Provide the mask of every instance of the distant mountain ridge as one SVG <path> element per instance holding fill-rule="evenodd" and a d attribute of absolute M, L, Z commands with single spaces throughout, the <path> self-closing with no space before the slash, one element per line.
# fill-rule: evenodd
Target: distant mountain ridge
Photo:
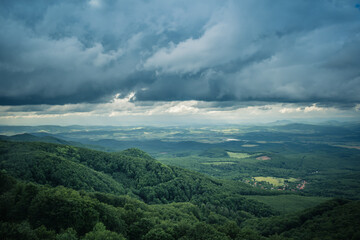
<path fill-rule="evenodd" d="M 40 136 L 42 137 L 36 136 L 28 133 L 24 133 L 22 134 L 18 134 L 10 136 L 0 135 L 0 140 L 14 141 L 25 142 L 43 142 L 52 143 L 69 145 L 73 145 L 75 143 L 70 142 L 51 136 Z"/>

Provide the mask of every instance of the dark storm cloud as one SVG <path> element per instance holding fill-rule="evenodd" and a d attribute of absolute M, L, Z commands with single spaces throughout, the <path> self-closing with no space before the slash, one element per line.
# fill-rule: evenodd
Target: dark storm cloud
<path fill-rule="evenodd" d="M 74 105 L 73 104 L 69 105 L 23 105 L 7 106 L 7 108 L 4 115 L 6 115 L 10 113 L 18 113 L 35 112 L 39 115 L 46 114 L 55 114 L 76 113 L 84 113 L 89 112 L 94 110 L 94 105 L 92 104 L 76 104 Z"/>
<path fill-rule="evenodd" d="M 301 103 L 319 103 L 325 106 L 353 106 L 360 101 L 360 12 L 356 1 L 252 1 L 114 1 L 91 0 L 85 1 L 3 1 L 0 10 L 0 26 L 2 30 L 0 37 L 0 105 L 88 103 L 107 102 L 118 92 L 122 97 L 134 91 L 133 101 L 150 101 L 197 100 L 213 102 L 227 102 L 224 108 L 238 107 L 270 102 Z"/>
<path fill-rule="evenodd" d="M 267 106 L 266 105 L 270 104 L 267 102 L 252 101 L 248 102 L 244 101 L 212 101 L 204 102 L 206 101 L 201 101 L 194 105 L 194 107 L 201 109 L 211 110 L 215 110 L 217 111 L 220 109 L 225 111 L 229 111 L 236 110 L 241 108 L 254 107 L 258 107 L 259 110 L 264 110 L 264 111 L 273 109 L 271 107 Z"/>

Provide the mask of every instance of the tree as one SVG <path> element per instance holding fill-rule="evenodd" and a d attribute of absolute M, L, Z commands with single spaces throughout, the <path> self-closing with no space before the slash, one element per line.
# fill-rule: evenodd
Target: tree
<path fill-rule="evenodd" d="M 120 234 L 106 230 L 106 228 L 104 224 L 100 222 L 94 226 L 93 231 L 92 231 L 88 233 L 84 236 L 83 240 L 99 240 L 103 239 L 110 240 L 125 240 L 125 238 Z"/>

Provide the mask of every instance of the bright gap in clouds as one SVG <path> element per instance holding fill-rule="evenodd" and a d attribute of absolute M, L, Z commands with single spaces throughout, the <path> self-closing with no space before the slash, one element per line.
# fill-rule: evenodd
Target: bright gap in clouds
<path fill-rule="evenodd" d="M 95 7 L 100 7 L 101 5 L 101 0 L 90 0 L 89 3 L 90 6 Z"/>
<path fill-rule="evenodd" d="M 359 104 L 352 108 L 341 109 L 332 107 L 321 107 L 316 104 L 306 105 L 276 103 L 272 104 L 264 103 L 258 103 L 252 106 L 241 105 L 237 106 L 235 103 L 231 103 L 226 106 L 220 106 L 215 102 L 208 102 L 191 100 L 187 101 L 156 102 L 152 103 L 146 102 L 133 102 L 134 93 L 132 93 L 122 99 L 118 93 L 109 103 L 93 104 L 86 103 L 82 104 L 50 105 L 18 106 L 0 106 L 0 125 L 37 125 L 48 124 L 69 125 L 73 124 L 88 125 L 178 125 L 201 124 L 257 124 L 268 123 L 284 119 L 302 122 L 306 121 L 317 122 L 332 120 L 349 121 L 353 121 L 359 119 L 360 113 L 360 106 Z"/>

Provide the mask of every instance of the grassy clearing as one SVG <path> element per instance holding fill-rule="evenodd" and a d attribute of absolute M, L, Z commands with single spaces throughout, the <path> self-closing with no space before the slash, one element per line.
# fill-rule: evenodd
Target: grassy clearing
<path fill-rule="evenodd" d="M 287 195 L 265 196 L 261 196 L 257 195 L 255 196 L 247 196 L 248 199 L 258 200 L 256 201 L 262 202 L 270 206 L 276 210 L 283 214 L 290 213 L 303 210 L 309 208 L 314 207 L 319 204 L 327 200 L 330 200 L 330 198 L 318 197 L 308 197 L 297 195 Z"/>
<path fill-rule="evenodd" d="M 259 182 L 267 182 L 271 184 L 276 187 L 281 186 L 283 186 L 285 183 L 285 181 L 291 182 L 295 182 L 299 180 L 298 179 L 292 178 L 283 178 L 267 177 L 254 177 L 255 180 Z"/>
<path fill-rule="evenodd" d="M 231 152 L 228 151 L 227 154 L 228 154 L 230 158 L 239 158 L 237 159 L 249 158 L 251 155 L 247 153 L 243 153 Z"/>

